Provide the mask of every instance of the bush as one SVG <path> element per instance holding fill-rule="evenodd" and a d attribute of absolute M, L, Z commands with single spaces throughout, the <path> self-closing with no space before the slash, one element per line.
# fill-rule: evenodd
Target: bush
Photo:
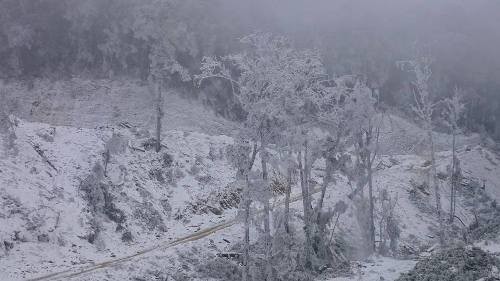
<path fill-rule="evenodd" d="M 106 215 L 109 219 L 119 224 L 124 223 L 126 219 L 124 212 L 116 207 L 113 201 L 113 196 L 109 190 L 109 186 L 102 182 L 103 176 L 103 169 L 100 164 L 96 164 L 93 168 L 92 172 L 80 183 L 80 189 L 83 193 L 84 200 L 86 200 L 93 215 L 100 214 Z"/>
<path fill-rule="evenodd" d="M 168 168 L 172 166 L 173 162 L 174 161 L 173 156 L 166 152 L 162 154 L 162 167 L 164 168 Z"/>
<path fill-rule="evenodd" d="M 224 281 L 228 281 L 241 280 L 241 275 L 242 275 L 240 267 L 237 263 L 223 258 L 215 257 L 209 260 L 204 264 L 200 268 L 199 272 L 201 276 L 219 280 Z"/>
<path fill-rule="evenodd" d="M 162 217 L 158 211 L 154 208 L 153 204 L 149 203 L 148 201 L 137 206 L 134 211 L 134 217 L 142 222 L 146 228 L 150 231 L 157 230 L 161 232 L 168 231 L 165 225 Z"/>
<path fill-rule="evenodd" d="M 483 280 L 499 280 L 494 278 L 491 273 L 497 272 L 500 265 L 500 260 L 478 248 L 473 248 L 455 247 L 435 254 L 429 258 L 418 263 L 415 268 L 408 273 L 402 274 L 396 281 L 473 281 L 482 278 L 486 278 Z"/>

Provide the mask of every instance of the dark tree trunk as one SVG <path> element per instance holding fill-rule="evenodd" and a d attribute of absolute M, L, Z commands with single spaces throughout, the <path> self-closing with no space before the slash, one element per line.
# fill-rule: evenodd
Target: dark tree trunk
<path fill-rule="evenodd" d="M 161 148 L 161 135 L 162 125 L 163 109 L 162 107 L 163 103 L 162 90 L 161 83 L 159 83 L 156 88 L 157 92 L 156 117 L 156 145 L 155 150 L 157 153 L 160 152 Z"/>
<path fill-rule="evenodd" d="M 376 249 L 375 238 L 375 232 L 374 211 L 374 202 L 373 189 L 372 164 L 370 159 L 368 159 L 367 170 L 368 179 L 369 195 L 369 210 L 370 222 L 369 220 L 370 226 L 369 224 L 370 230 L 370 236 L 372 249 L 375 253 Z"/>
<path fill-rule="evenodd" d="M 266 281 L 272 281 L 273 278 L 272 273 L 272 263 L 271 259 L 272 255 L 271 250 L 272 252 L 272 247 L 270 223 L 270 207 L 269 198 L 266 197 L 264 201 L 264 224 L 266 252 L 265 254 L 267 263 L 266 264 Z M 261 152 L 262 175 L 265 185 L 266 193 L 269 192 L 268 180 L 267 159 L 267 155 L 266 146 L 264 142 L 262 143 Z"/>
<path fill-rule="evenodd" d="M 251 202 L 249 193 L 250 185 L 248 179 L 248 172 L 250 172 L 254 164 L 258 148 L 256 142 L 253 147 L 252 153 L 248 167 L 246 167 L 247 171 L 245 171 L 245 168 L 241 170 L 241 176 L 245 177 L 246 186 L 246 190 L 243 196 L 244 196 L 243 200 L 244 204 L 244 252 L 243 263 L 244 267 L 242 276 L 244 281 L 250 281 L 250 274 L 249 270 L 250 266 L 250 228 L 251 206 Z"/>
<path fill-rule="evenodd" d="M 289 224 L 289 220 L 290 200 L 291 193 L 292 179 L 292 169 L 288 167 L 287 172 L 287 181 L 285 195 L 285 206 L 284 221 L 284 225 L 286 233 L 290 233 Z"/>

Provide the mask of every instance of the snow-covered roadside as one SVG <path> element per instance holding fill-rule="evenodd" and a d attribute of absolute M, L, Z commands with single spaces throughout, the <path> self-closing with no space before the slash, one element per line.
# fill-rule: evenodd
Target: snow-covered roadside
<path fill-rule="evenodd" d="M 353 266 L 354 275 L 347 277 L 341 277 L 326 279 L 319 279 L 319 281 L 394 281 L 399 277 L 401 273 L 408 272 L 414 267 L 417 262 L 413 260 L 401 260 L 384 257 L 373 257 L 367 261 L 352 262 Z"/>
<path fill-rule="evenodd" d="M 403 273 L 409 272 L 416 264 L 417 260 L 403 260 L 385 257 L 375 256 L 363 261 L 352 262 L 355 274 L 353 276 L 345 277 L 340 277 L 328 279 L 329 278 L 319 279 L 321 281 L 394 281 Z M 492 241 L 484 241 L 473 244 L 478 247 L 487 252 L 500 257 L 500 242 Z"/>
<path fill-rule="evenodd" d="M 478 247 L 485 251 L 489 253 L 498 256 L 500 259 L 500 241 L 496 240 L 498 241 L 482 241 L 474 244 L 474 246 Z M 500 239 L 500 235 L 498 238 Z"/>

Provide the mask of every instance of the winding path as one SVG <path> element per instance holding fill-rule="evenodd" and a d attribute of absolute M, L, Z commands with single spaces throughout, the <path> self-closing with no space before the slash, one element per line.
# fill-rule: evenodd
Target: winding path
<path fill-rule="evenodd" d="M 107 268 L 130 261 L 134 259 L 156 250 L 172 248 L 173 247 L 190 242 L 199 240 L 220 231 L 228 228 L 238 223 L 236 219 L 229 220 L 231 221 L 224 222 L 177 239 L 173 241 L 166 242 L 142 250 L 134 254 L 90 265 L 77 268 L 72 268 L 62 271 L 53 273 L 35 278 L 24 280 L 27 281 L 64 280 L 68 280 L 74 277 L 78 276 L 105 268 Z M 295 202 L 303 198 L 300 194 L 291 197 L 289 202 Z M 318 188 L 312 190 L 311 196 L 321 190 Z M 284 205 L 284 200 L 280 200 L 276 205 Z"/>

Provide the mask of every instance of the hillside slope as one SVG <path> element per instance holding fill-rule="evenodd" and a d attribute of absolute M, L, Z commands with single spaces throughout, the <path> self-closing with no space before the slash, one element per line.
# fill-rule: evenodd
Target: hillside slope
<path fill-rule="evenodd" d="M 129 127 L 114 126 L 91 129 L 57 126 L 25 121 L 11 117 L 15 124 L 15 150 L 11 151 L 2 146 L 0 167 L 0 280 L 23 280 L 69 269 L 75 269 L 133 254 L 235 218 L 237 214 L 237 191 L 232 184 L 234 172 L 227 159 L 227 149 L 232 143 L 231 137 L 176 130 L 165 131 L 162 152 L 158 154 L 151 150 L 149 132 L 133 126 Z M 436 243 L 436 226 L 432 189 L 424 185 L 429 169 L 424 156 L 393 152 L 378 158 L 374 184 L 376 196 L 385 188 L 396 203 L 395 214 L 401 226 L 400 251 L 421 251 L 429 248 Z M 208 262 L 217 252 L 232 251 L 241 239 L 241 226 L 235 224 L 199 240 L 186 242 L 181 246 L 152 251 L 122 263 L 73 277 L 77 280 L 155 280 L 156 276 L 178 276 L 177 280 L 222 280 L 207 273 L 217 266 Z M 492 199 L 500 200 L 500 187 L 496 185 L 500 176 L 500 159 L 498 155 L 479 146 L 462 146 L 459 151 L 463 171 L 468 179 L 481 185 L 485 179 L 486 191 Z M 340 233 L 352 247 L 351 257 L 359 256 L 362 226 L 356 221 L 356 210 L 347 195 L 353 191 L 344 176 L 337 175 L 337 182 L 329 187 L 326 197 L 326 208 L 333 208 L 341 199 L 350 206 L 345 214 L 340 217 L 336 233 Z M 438 157 L 444 211 L 448 210 L 447 166 L 450 162 L 450 151 L 440 151 Z M 473 221 L 466 184 L 457 209 L 457 214 L 466 225 Z M 323 166 L 319 160 L 313 171 L 316 182 L 321 183 Z M 292 211 L 300 218 L 301 206 L 298 202 L 292 205 Z M 106 149 L 111 153 L 104 176 L 104 162 Z M 274 211 L 282 210 L 278 202 L 274 202 Z M 256 240 L 259 234 L 255 232 L 251 236 Z M 294 195 L 299 193 L 298 187 L 294 187 Z"/>
<path fill-rule="evenodd" d="M 77 78 L 67 80 L 53 81 L 43 80 L 34 80 L 32 86 L 16 82 L 4 83 L 0 80 L 0 97 L 3 101 L 2 105 L 8 105 L 7 111 L 25 120 L 61 126 L 68 126 L 82 128 L 111 127 L 123 122 L 129 123 L 136 127 L 153 129 L 156 118 L 155 105 L 156 97 L 145 82 L 141 81 L 117 80 L 92 80 Z M 204 107 L 202 103 L 186 94 L 181 94 L 174 90 L 170 90 L 163 93 L 163 128 L 168 131 L 172 130 L 193 131 L 213 135 L 231 135 L 235 125 L 217 116 L 210 110 Z"/>

